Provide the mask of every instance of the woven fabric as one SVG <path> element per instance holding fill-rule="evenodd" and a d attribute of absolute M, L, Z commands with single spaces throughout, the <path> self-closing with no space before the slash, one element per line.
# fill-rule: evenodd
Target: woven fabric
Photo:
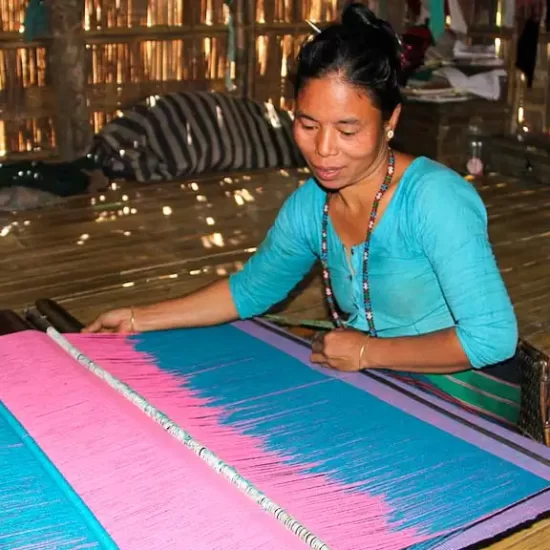
<path fill-rule="evenodd" d="M 439 396 L 447 401 L 452 402 L 466 409 L 508 426 L 515 426 L 518 422 L 520 411 L 521 392 L 519 384 L 512 383 L 490 374 L 490 369 L 472 370 L 451 375 L 433 375 L 401 374 L 391 373 L 391 375 Z"/>

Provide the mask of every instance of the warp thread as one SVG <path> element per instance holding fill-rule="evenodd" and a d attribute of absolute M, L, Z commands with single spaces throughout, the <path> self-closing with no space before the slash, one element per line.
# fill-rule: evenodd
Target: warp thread
<path fill-rule="evenodd" d="M 224 548 L 228 550 L 257 550 L 302 549 L 304 544 L 248 498 L 236 492 L 230 484 L 145 416 L 122 396 L 78 364 L 61 348 L 42 333 L 29 332 L 4 338 L 0 347 L 0 398 L 22 425 L 17 437 L 5 424 L 0 406 L 0 462 L 6 475 L 0 481 L 0 546 L 4 550 L 35 548 L 42 550 L 65 550 L 80 548 L 151 550 Z M 115 348 L 118 362 L 139 368 L 145 359 L 122 339 Z M 20 352 L 22 344 L 30 348 L 22 357 Z M 31 459 L 33 454 L 41 454 L 39 464 Z M 101 345 L 101 338 L 94 341 Z"/>
<path fill-rule="evenodd" d="M 152 406 L 149 402 L 127 385 L 103 369 L 71 344 L 68 340 L 52 327 L 48 327 L 47 333 L 55 342 L 78 362 L 97 376 L 135 405 L 144 413 L 160 425 L 176 439 L 190 449 L 213 469 L 220 474 L 248 496 L 314 550 L 330 550 L 327 545 L 285 510 L 260 491 L 233 468 L 222 460 L 159 410 Z"/>

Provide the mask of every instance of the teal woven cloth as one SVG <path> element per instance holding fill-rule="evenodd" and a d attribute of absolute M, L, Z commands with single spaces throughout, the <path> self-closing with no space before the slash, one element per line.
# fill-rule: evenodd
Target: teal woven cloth
<path fill-rule="evenodd" d="M 24 30 L 23 37 L 26 42 L 29 42 L 41 39 L 49 36 L 50 32 L 48 12 L 43 0 L 30 0 L 25 13 L 24 24 Z"/>

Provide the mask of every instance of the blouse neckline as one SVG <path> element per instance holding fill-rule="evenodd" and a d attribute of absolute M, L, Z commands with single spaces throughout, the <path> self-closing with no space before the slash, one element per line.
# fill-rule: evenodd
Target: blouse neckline
<path fill-rule="evenodd" d="M 426 158 L 424 157 L 416 157 L 404 171 L 401 178 L 397 184 L 397 188 L 392 196 L 388 205 L 379 221 L 374 228 L 371 234 L 371 240 L 375 238 L 381 232 L 383 227 L 387 224 L 386 218 L 391 217 L 391 213 L 395 208 L 396 199 L 402 193 L 406 183 L 410 180 L 411 173 L 416 166 L 418 164 Z M 365 240 L 351 247 L 347 247 L 342 241 L 335 228 L 329 214 L 328 219 L 328 223 L 329 229 L 338 242 L 339 246 L 347 250 L 356 250 L 365 246 Z M 323 193 L 326 197 L 326 192 Z"/>

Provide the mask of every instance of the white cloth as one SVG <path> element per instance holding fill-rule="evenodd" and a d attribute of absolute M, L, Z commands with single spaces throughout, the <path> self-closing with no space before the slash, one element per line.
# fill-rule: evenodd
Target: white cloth
<path fill-rule="evenodd" d="M 496 58 L 496 51 L 494 45 L 486 46 L 470 46 L 459 40 L 457 40 L 454 45 L 453 50 L 454 59 L 466 59 L 470 60 L 475 59 L 492 59 Z"/>
<path fill-rule="evenodd" d="M 465 35 L 468 33 L 468 27 L 465 19 L 463 13 L 459 0 L 448 0 L 449 12 L 450 17 L 451 21 L 450 28 L 458 34 Z"/>
<path fill-rule="evenodd" d="M 515 24 L 516 6 L 516 0 L 504 0 L 503 4 L 504 12 L 502 20 L 502 26 L 508 28 L 514 28 Z"/>
<path fill-rule="evenodd" d="M 506 76 L 506 71 L 502 69 L 498 69 L 477 74 L 469 77 L 456 68 L 450 67 L 444 67 L 434 72 L 435 75 L 443 77 L 448 80 L 451 86 L 456 89 L 461 91 L 465 91 L 488 100 L 500 100 L 501 92 L 500 76 Z"/>

